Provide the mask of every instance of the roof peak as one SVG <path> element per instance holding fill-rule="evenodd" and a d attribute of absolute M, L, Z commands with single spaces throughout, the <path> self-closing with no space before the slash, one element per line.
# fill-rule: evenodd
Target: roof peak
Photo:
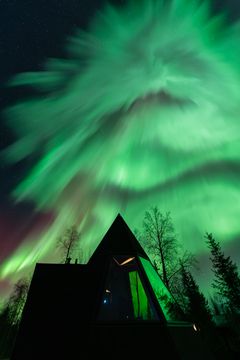
<path fill-rule="evenodd" d="M 98 258 L 105 258 L 110 256 L 108 255 L 131 255 L 135 256 L 139 255 L 148 258 L 145 252 L 133 233 L 124 219 L 122 215 L 119 212 L 110 226 L 102 239 L 90 259 L 91 262 L 96 260 Z"/>

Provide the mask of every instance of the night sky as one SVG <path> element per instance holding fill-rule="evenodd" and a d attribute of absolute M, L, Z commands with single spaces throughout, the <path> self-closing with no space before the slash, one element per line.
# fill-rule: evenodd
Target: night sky
<path fill-rule="evenodd" d="M 42 91 L 24 85 L 13 87 L 7 85 L 14 75 L 26 72 L 41 72 L 49 58 L 71 58 L 66 51 L 67 39 L 77 33 L 78 29 L 87 30 L 94 16 L 103 9 L 104 1 L 98 0 L 0 0 L 0 49 L 1 53 L 0 82 L 0 146 L 1 150 L 0 223 L 0 297 L 6 296 L 17 279 L 31 273 L 36 261 L 57 261 L 59 255 L 55 250 L 56 239 L 63 229 L 63 224 L 66 219 L 66 226 L 76 221 L 83 234 L 86 259 L 112 222 L 117 213 L 121 212 L 132 230 L 140 225 L 145 210 L 152 205 L 157 205 L 164 211 L 170 210 L 181 242 L 198 256 L 201 267 L 199 282 L 207 292 L 209 272 L 208 254 L 203 239 L 205 231 L 213 232 L 222 244 L 224 249 L 239 265 L 240 209 L 239 176 L 240 172 L 239 136 L 232 137 L 232 132 L 237 134 L 240 125 L 235 126 L 229 136 L 229 144 L 236 143 L 234 148 L 227 147 L 229 155 L 220 159 L 222 137 L 217 138 L 213 149 L 199 140 L 204 158 L 212 151 L 213 156 L 204 161 L 194 162 L 197 156 L 183 133 L 181 147 L 171 129 L 161 140 L 161 147 L 153 138 L 155 124 L 132 126 L 127 134 L 127 122 L 137 118 L 134 111 L 143 118 L 150 105 L 153 116 L 156 99 L 148 89 L 144 90 L 144 81 L 138 83 L 144 94 L 131 100 L 130 110 L 125 109 L 126 103 L 116 105 L 118 91 L 120 99 L 125 91 L 131 97 L 134 90 L 124 89 L 124 82 L 114 74 L 109 62 L 93 69 L 90 80 L 86 79 L 86 92 L 77 82 L 73 85 L 74 77 L 81 76 L 76 69 L 76 63 L 82 71 L 86 65 L 75 62 L 64 84 L 67 96 L 52 105 L 45 100 L 61 93 L 61 84 L 52 89 L 50 85 Z M 74 94 L 80 93 L 79 98 L 89 95 L 98 102 L 97 94 L 102 94 L 101 89 L 114 79 L 114 84 L 109 91 L 116 94 L 116 99 L 111 99 L 112 105 L 98 110 L 106 113 L 98 118 L 104 125 L 96 124 L 89 137 L 77 150 L 66 141 L 74 136 L 75 119 L 79 116 L 69 104 L 75 104 Z M 224 13 L 227 26 L 239 20 L 240 14 L 240 5 L 238 0 L 212 1 L 212 14 Z M 21 151 L 14 149 L 11 153 L 14 160 L 8 162 L 8 148 L 19 139 L 26 137 L 27 132 L 35 138 L 34 149 L 27 152 L 27 156 L 21 156 Z M 55 149 L 56 143 L 65 146 L 64 150 L 70 157 L 65 156 L 58 167 L 49 163 L 44 171 L 35 168 L 36 164 L 43 166 L 42 160 L 49 161 L 46 155 L 56 157 Z M 53 133 L 51 128 L 44 136 L 42 128 L 48 129 L 48 117 L 55 108 L 59 110 L 59 133 Z M 190 105 L 182 96 L 167 94 L 164 86 L 161 96 L 167 116 L 166 104 L 171 101 L 180 102 L 179 108 Z M 233 104 L 221 110 L 221 115 L 230 108 L 234 125 L 240 110 L 236 108 L 237 96 L 231 99 Z M 151 49 L 150 44 L 151 39 L 138 36 L 143 43 L 136 61 Z M 137 146 L 144 146 L 147 137 L 148 150 L 144 150 L 139 159 Z M 121 9 L 127 1 L 114 0 L 110 3 Z M 62 185 L 58 179 L 66 173 L 73 172 Z M 102 66 L 109 70 L 109 76 L 98 75 Z M 217 133 L 218 125 L 205 129 L 210 133 Z M 39 99 L 35 109 L 30 108 L 33 99 Z M 102 158 L 95 153 L 104 154 L 103 166 L 97 167 Z M 210 79 L 204 68 L 199 65 L 198 70 Z M 14 109 L 15 104 L 26 104 L 26 108 Z M 193 141 L 198 144 L 198 135 L 192 131 Z M 104 29 L 99 36 L 103 40 L 108 36 Z M 129 44 L 135 49 L 138 45 L 134 38 Z M 122 39 L 127 37 L 127 25 L 125 34 L 122 26 Z M 235 94 L 234 86 L 239 88 L 240 79 L 231 88 Z M 199 210 L 195 210 L 193 203 L 199 201 Z M 189 64 L 197 69 L 194 57 Z M 196 194 L 195 199 L 184 195 L 188 193 Z M 115 161 L 122 166 L 121 171 L 115 167 Z M 125 119 L 122 128 L 119 124 L 121 118 Z M 38 117 L 42 103 L 43 115 Z M 215 71 L 212 57 L 210 67 Z M 164 174 L 156 175 L 162 167 Z M 79 44 L 74 44 L 75 55 Z M 240 71 L 240 62 L 234 71 Z M 106 92 L 104 101 L 110 101 Z M 114 42 L 114 35 L 107 46 Z M 135 179 L 142 176 L 142 183 Z M 176 56 L 182 56 L 180 48 Z M 35 130 L 33 118 L 37 119 Z M 164 130 L 169 128 L 164 121 Z M 113 28 L 114 19 L 109 20 Z M 204 123 L 200 131 L 204 134 Z M 215 91 L 214 85 L 208 92 Z M 122 64 L 127 61 L 123 55 Z M 171 164 L 176 171 L 170 171 Z M 126 81 L 130 84 L 130 74 Z M 144 167 L 145 162 L 152 165 Z M 79 156 L 80 152 L 88 155 Z M 26 76 L 24 81 L 30 83 Z M 76 167 L 82 168 L 78 173 Z M 157 172 L 151 174 L 152 168 Z M 119 54 L 119 70 L 121 65 Z M 234 42 L 228 44 L 234 47 Z M 124 77 L 124 67 L 121 68 Z"/>

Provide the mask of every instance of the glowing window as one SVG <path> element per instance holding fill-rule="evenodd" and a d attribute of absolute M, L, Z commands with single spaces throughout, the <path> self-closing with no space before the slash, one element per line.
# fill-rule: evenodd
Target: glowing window
<path fill-rule="evenodd" d="M 99 312 L 98 316 L 98 320 L 107 321 L 126 321 L 130 320 L 133 321 L 158 320 L 158 316 L 145 284 L 141 276 L 136 259 L 134 257 L 126 256 L 114 256 L 111 262 L 110 262 L 108 274 L 106 280 Z"/>

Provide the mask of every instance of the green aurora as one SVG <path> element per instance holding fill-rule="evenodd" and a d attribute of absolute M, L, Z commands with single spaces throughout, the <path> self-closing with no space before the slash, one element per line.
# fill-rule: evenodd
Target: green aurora
<path fill-rule="evenodd" d="M 42 71 L 20 74 L 10 80 L 9 86 L 25 86 L 33 88 L 39 95 L 11 106 L 5 112 L 7 124 L 13 129 L 18 140 L 7 148 L 4 153 L 6 162 L 15 163 L 41 151 L 41 157 L 22 182 L 13 190 L 12 197 L 18 202 L 29 200 L 34 202 L 39 211 L 54 211 L 56 218 L 50 227 L 38 238 L 28 237 L 0 267 L 0 279 L 21 276 L 32 268 L 37 261 L 57 261 L 56 240 L 64 229 L 74 223 L 78 224 L 82 237 L 86 261 L 119 212 L 132 230 L 140 226 L 145 210 L 156 204 L 163 211 L 170 210 L 179 239 L 185 248 L 200 256 L 208 252 L 204 239 L 205 231 L 212 232 L 223 245 L 237 245 L 240 232 L 240 193 L 239 189 L 240 167 L 240 22 L 228 26 L 223 16 L 211 16 L 209 1 L 183 0 L 161 1 L 147 0 L 129 2 L 127 6 L 117 7 L 107 5 L 89 24 L 88 32 L 79 31 L 66 41 L 66 57 L 62 59 L 49 59 Z"/>

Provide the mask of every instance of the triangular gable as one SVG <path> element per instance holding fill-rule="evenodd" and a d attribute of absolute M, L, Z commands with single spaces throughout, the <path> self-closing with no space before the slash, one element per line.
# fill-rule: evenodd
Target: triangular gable
<path fill-rule="evenodd" d="M 119 316 L 116 311 L 108 310 L 108 295 L 114 293 L 114 298 L 126 295 L 131 287 L 131 295 L 134 299 L 134 278 L 138 280 L 140 290 L 142 281 L 147 294 L 145 298 L 142 290 L 141 305 L 148 298 L 148 302 L 152 300 L 155 305 L 151 305 L 151 308 L 159 308 L 158 312 L 162 318 L 161 312 L 167 321 L 175 320 L 175 301 L 151 263 L 150 259 L 124 220 L 119 213 L 93 254 L 88 263 L 90 266 L 95 264 L 99 270 L 104 268 L 105 276 L 107 276 L 105 285 L 107 293 L 102 295 L 102 306 L 101 310 L 105 314 L 100 316 L 108 318 L 112 316 Z M 134 275 L 129 273 L 128 286 L 128 290 L 124 289 L 121 285 L 123 277 L 118 271 L 118 267 L 126 270 L 133 267 Z M 109 289 L 108 281 L 114 287 L 114 291 Z M 119 279 L 117 280 L 117 275 L 112 274 L 119 274 Z M 126 299 L 130 297 L 130 291 Z M 115 262 L 118 266 L 114 267 Z M 114 284 L 114 275 L 116 283 Z M 156 319 L 156 315 L 152 316 Z M 117 310 L 122 310 L 121 307 Z M 107 311 L 104 309 L 105 306 Z"/>
<path fill-rule="evenodd" d="M 140 244 L 130 229 L 120 214 L 118 214 L 114 221 L 105 235 L 97 247 L 95 251 L 89 261 L 89 264 L 102 258 L 106 258 L 117 254 L 118 255 L 140 256 L 144 258 L 149 258 L 145 252 Z"/>

